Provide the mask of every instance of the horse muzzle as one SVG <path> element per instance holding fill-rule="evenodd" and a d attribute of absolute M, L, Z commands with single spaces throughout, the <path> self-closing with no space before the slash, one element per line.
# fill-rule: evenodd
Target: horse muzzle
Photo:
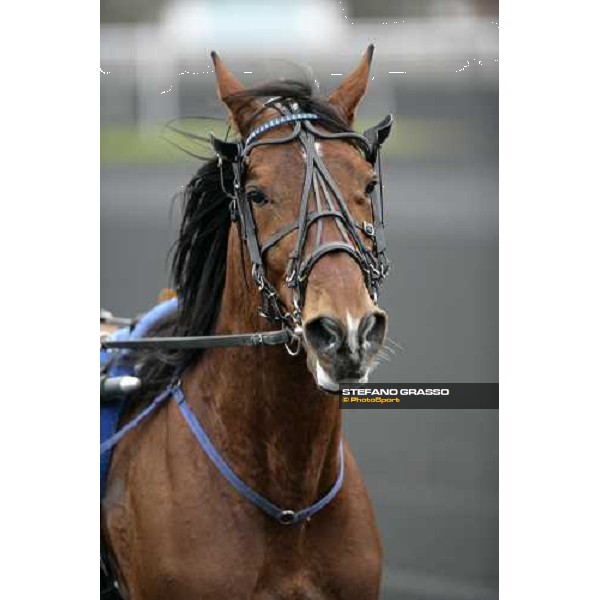
<path fill-rule="evenodd" d="M 373 360 L 383 346 L 387 327 L 387 316 L 384 311 L 377 309 L 355 319 L 349 313 L 344 320 L 330 315 L 313 318 L 306 323 L 304 329 L 304 339 L 307 352 L 308 366 L 319 387 L 329 392 L 337 392 L 341 382 L 366 383 L 373 366 Z"/>

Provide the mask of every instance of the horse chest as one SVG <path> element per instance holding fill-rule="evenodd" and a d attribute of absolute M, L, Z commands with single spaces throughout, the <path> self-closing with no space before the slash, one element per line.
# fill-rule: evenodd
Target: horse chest
<path fill-rule="evenodd" d="M 377 598 L 381 563 L 377 536 L 368 506 L 366 494 L 359 482 L 353 459 L 349 458 L 345 486 L 336 501 L 308 524 L 286 527 L 269 521 L 214 472 L 214 468 L 193 444 L 164 452 L 167 443 L 164 424 L 157 418 L 144 431 L 152 442 L 136 452 L 134 463 L 120 456 L 127 448 L 126 444 L 117 450 L 111 472 L 109 497 L 112 507 L 106 506 L 107 522 L 113 548 L 132 600 L 199 600 L 203 599 L 220 600 L 235 598 L 241 600 L 373 600 Z M 177 428 L 169 438 L 176 441 L 187 439 Z M 171 455 L 178 458 L 170 463 L 166 458 Z"/>
<path fill-rule="evenodd" d="M 130 580 L 140 582 L 142 587 L 131 596 L 131 600 L 189 600 L 194 599 L 229 600 L 233 598 L 243 600 L 375 600 L 378 596 L 380 566 L 379 557 L 367 552 L 349 553 L 343 542 L 343 531 L 338 542 L 325 542 L 286 530 L 273 536 L 265 536 L 260 519 L 239 519 L 239 513 L 229 521 L 218 519 L 210 524 L 201 519 L 178 524 L 170 523 L 168 529 L 174 533 L 172 538 L 163 536 L 161 543 L 135 549 L 134 553 L 140 562 L 133 569 L 138 572 Z M 368 550 L 369 538 L 363 538 L 360 545 Z"/>
<path fill-rule="evenodd" d="M 340 600 L 376 600 L 378 596 L 378 584 L 375 578 L 363 573 L 359 582 L 356 578 L 356 573 L 349 577 L 342 576 L 331 579 L 329 575 L 325 577 L 303 568 L 291 573 L 277 572 L 273 565 L 269 566 L 266 573 L 239 565 L 217 565 L 210 566 L 205 562 L 197 562 L 194 569 L 177 569 L 159 572 L 152 586 L 133 596 L 131 600 L 161 600 L 166 597 L 172 600 L 229 600 L 233 598 L 240 600 Z"/>
<path fill-rule="evenodd" d="M 130 600 L 161 600 L 165 598 L 172 600 L 229 600 L 233 598 L 240 600 L 347 600 L 375 600 L 378 596 L 378 569 L 373 570 L 358 563 L 352 567 L 339 564 L 332 571 L 328 565 L 322 572 L 318 560 L 306 558 L 304 565 L 293 564 L 299 562 L 289 556 L 277 558 L 269 553 L 265 554 L 257 546 L 254 552 L 235 552 L 230 555 L 231 560 L 224 562 L 221 549 L 212 547 L 217 552 L 207 552 L 181 553 L 177 556 L 172 556 L 168 563 L 159 558 L 153 561 L 152 569 L 143 568 L 144 576 L 141 586 L 132 593 Z"/>
<path fill-rule="evenodd" d="M 317 584 L 310 581 L 309 576 L 290 576 L 278 581 L 270 581 L 265 589 L 258 591 L 252 595 L 252 600 L 329 600 L 334 597 L 331 596 Z"/>
<path fill-rule="evenodd" d="M 276 574 L 262 582 L 262 586 L 250 596 L 251 600 L 338 600 L 342 598 L 346 600 L 376 600 L 378 596 L 378 576 L 371 573 L 362 572 L 361 582 L 357 582 L 354 575 L 347 577 L 343 574 L 319 573 L 318 569 L 308 570 L 304 568 L 295 573 L 283 574 Z"/>

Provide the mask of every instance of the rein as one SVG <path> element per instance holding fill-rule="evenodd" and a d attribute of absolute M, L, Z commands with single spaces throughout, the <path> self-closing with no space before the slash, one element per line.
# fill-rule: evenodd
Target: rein
<path fill-rule="evenodd" d="M 166 350 L 181 350 L 217 348 L 221 347 L 268 346 L 287 344 L 293 339 L 293 333 L 286 329 L 276 331 L 229 335 L 203 336 L 161 337 L 146 337 L 134 340 L 117 340 L 105 339 L 101 341 L 101 347 L 105 349 L 124 349 L 147 350 L 159 347 Z"/>

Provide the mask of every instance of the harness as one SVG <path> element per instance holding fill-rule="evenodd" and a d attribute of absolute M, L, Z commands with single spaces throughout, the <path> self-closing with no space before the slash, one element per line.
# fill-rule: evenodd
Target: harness
<path fill-rule="evenodd" d="M 247 485 L 233 470 L 222 457 L 217 449 L 212 443 L 207 433 L 187 402 L 180 380 L 177 376 L 170 385 L 153 399 L 154 400 L 119 430 L 109 435 L 102 433 L 110 429 L 112 423 L 115 427 L 125 402 L 124 396 L 109 398 L 101 404 L 101 495 L 105 494 L 110 455 L 113 449 L 121 440 L 171 399 L 175 400 L 181 414 L 198 443 L 206 455 L 221 474 L 241 495 L 251 502 L 267 515 L 283 525 L 293 525 L 309 519 L 333 500 L 343 485 L 344 475 L 344 458 L 341 443 L 339 450 L 339 468 L 336 481 L 328 492 L 314 503 L 297 511 L 279 507 Z M 175 314 L 179 308 L 176 297 L 156 307 L 143 317 L 126 338 L 140 339 L 144 333 L 163 320 Z M 131 352 L 126 349 L 118 351 L 101 351 L 101 362 L 107 370 L 107 376 L 126 376 L 135 372 Z M 111 335 L 120 340 L 125 338 L 127 329 L 122 329 Z"/>
<path fill-rule="evenodd" d="M 307 280 L 316 263 L 326 255 L 335 252 L 345 252 L 360 265 L 368 292 L 376 304 L 379 286 L 389 271 L 384 231 L 383 190 L 381 170 L 380 149 L 390 132 L 393 121 L 392 115 L 386 116 L 380 123 L 361 134 L 351 131 L 334 133 L 317 128 L 312 124 L 321 119 L 316 113 L 300 113 L 296 104 L 287 104 L 276 97 L 265 104 L 279 110 L 281 116 L 265 123 L 253 130 L 243 142 L 230 142 L 218 139 L 211 133 L 210 140 L 219 162 L 223 190 L 230 201 L 231 220 L 237 224 L 251 263 L 252 277 L 261 295 L 259 313 L 272 323 L 280 326 L 280 330 L 222 336 L 168 337 L 122 340 L 105 339 L 102 344 L 103 349 L 201 349 L 219 347 L 272 345 L 285 345 L 289 354 L 299 354 L 302 333 L 301 312 L 303 307 Z M 300 143 L 306 166 L 297 219 L 281 228 L 260 246 L 251 203 L 244 188 L 247 160 L 254 149 L 260 146 L 274 146 L 296 142 Z M 354 219 L 338 186 L 316 149 L 316 143 L 321 139 L 346 141 L 355 145 L 378 172 L 378 182 L 371 192 L 371 222 L 360 222 Z M 269 251 L 294 231 L 298 231 L 296 241 L 288 260 L 285 277 L 286 283 L 291 292 L 292 301 L 290 310 L 266 276 L 266 259 Z M 333 219 L 340 234 L 340 241 L 322 243 L 323 223 L 324 219 Z M 287 125 L 294 127 L 290 135 L 273 139 L 264 139 L 262 134 Z M 233 173 L 233 190 L 226 189 L 223 173 L 224 163 L 230 163 Z M 312 227 L 318 228 L 313 249 L 305 256 L 308 233 Z M 308 210 L 311 191 L 315 199 L 316 210 Z M 363 236 L 369 240 L 370 244 L 365 243 Z"/>
<path fill-rule="evenodd" d="M 260 314 L 281 328 L 275 331 L 196 337 L 147 337 L 147 331 L 177 310 L 177 299 L 170 300 L 155 308 L 136 325 L 131 325 L 101 340 L 101 360 L 107 380 L 136 375 L 127 350 L 162 349 L 198 349 L 239 346 L 284 345 L 293 356 L 300 352 L 302 328 L 301 317 L 307 280 L 316 263 L 326 255 L 335 252 L 346 252 L 360 267 L 369 293 L 376 304 L 378 290 L 389 269 L 385 243 L 380 148 L 390 132 L 393 121 L 391 114 L 361 135 L 355 132 L 331 132 L 316 128 L 314 123 L 321 119 L 317 114 L 300 112 L 296 104 L 289 104 L 279 97 L 265 103 L 279 110 L 280 117 L 268 121 L 251 132 L 244 142 L 228 142 L 211 135 L 211 143 L 218 157 L 223 190 L 229 199 L 231 220 L 238 226 L 252 265 L 252 277 L 261 295 Z M 204 452 L 225 479 L 244 497 L 267 515 L 283 525 L 293 525 L 308 520 L 333 500 L 343 485 L 344 475 L 343 447 L 339 447 L 339 468 L 335 483 L 326 494 L 311 505 L 295 511 L 277 506 L 242 481 L 221 456 L 187 403 L 180 381 L 176 380 L 120 431 L 114 433 L 125 398 L 122 394 L 101 405 L 101 486 L 103 494 L 112 448 L 125 436 L 170 399 L 175 400 L 184 419 Z M 281 228 L 261 245 L 259 241 L 252 206 L 244 188 L 247 160 L 252 150 L 260 146 L 273 146 L 296 142 L 300 143 L 306 166 L 297 219 Z M 354 219 L 338 186 L 317 151 L 316 143 L 321 139 L 346 141 L 356 146 L 377 171 L 379 180 L 371 195 L 372 222 L 360 222 Z M 269 251 L 293 232 L 297 232 L 296 242 L 288 260 L 285 277 L 292 299 L 292 307 L 290 311 L 266 275 L 266 259 Z M 107 550 L 102 544 L 101 551 L 102 597 L 120 599 L 117 576 L 110 562 Z M 332 218 L 340 234 L 340 241 L 324 243 L 322 239 L 323 221 Z M 293 126 L 292 133 L 282 138 L 264 139 L 262 134 L 285 125 Z M 233 173 L 233 190 L 226 190 L 223 174 L 224 163 L 230 163 Z M 317 227 L 314 247 L 309 253 L 305 253 L 309 230 Z M 311 191 L 315 200 L 316 210 L 308 210 Z"/>

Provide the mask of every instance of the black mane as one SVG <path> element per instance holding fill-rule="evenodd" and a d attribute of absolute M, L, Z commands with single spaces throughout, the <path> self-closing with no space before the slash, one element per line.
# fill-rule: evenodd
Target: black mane
<path fill-rule="evenodd" d="M 216 158 L 208 158 L 182 192 L 182 217 L 178 238 L 174 245 L 171 268 L 172 283 L 179 300 L 179 313 L 177 319 L 163 323 L 151 335 L 199 336 L 213 334 L 219 312 L 225 280 L 229 227 L 230 229 L 229 199 L 224 190 L 233 190 L 233 169 L 226 162 L 220 168 Z M 319 123 L 332 132 L 351 132 L 349 125 L 326 100 L 313 96 L 313 88 L 303 81 L 282 80 L 240 92 L 237 96 L 252 98 L 265 98 L 278 97 L 283 104 L 297 103 L 302 112 L 311 112 L 320 116 Z M 146 352 L 139 355 L 140 375 L 144 384 L 144 396 L 158 393 L 172 378 L 175 372 L 184 368 L 200 358 L 202 351 L 190 350 L 173 352 Z M 179 129 L 171 128 L 175 132 L 188 138 L 188 142 L 206 145 L 210 140 L 193 134 L 187 134 Z"/>

